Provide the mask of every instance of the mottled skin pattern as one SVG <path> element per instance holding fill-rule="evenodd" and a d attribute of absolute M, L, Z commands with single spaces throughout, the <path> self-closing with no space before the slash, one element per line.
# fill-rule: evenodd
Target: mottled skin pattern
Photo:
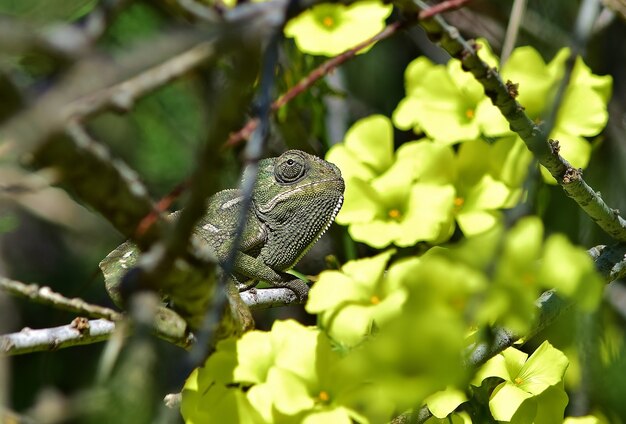
<path fill-rule="evenodd" d="M 252 208 L 248 212 L 245 227 L 234 266 L 234 275 L 241 290 L 254 286 L 258 281 L 263 280 L 276 287 L 286 287 L 292 290 L 302 302 L 308 294 L 308 286 L 302 281 L 284 272 L 294 266 L 307 251 L 329 227 L 340 208 L 343 200 L 344 184 L 340 171 L 335 165 L 301 151 L 290 150 L 277 157 L 259 161 L 259 171 L 252 198 Z M 231 249 L 243 200 L 240 190 L 224 190 L 211 197 L 206 215 L 199 223 L 196 234 L 204 239 L 214 249 L 219 260 L 223 263 Z"/>

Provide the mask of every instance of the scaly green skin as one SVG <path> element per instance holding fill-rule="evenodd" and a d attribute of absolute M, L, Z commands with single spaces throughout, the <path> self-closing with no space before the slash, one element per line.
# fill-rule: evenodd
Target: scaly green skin
<path fill-rule="evenodd" d="M 289 150 L 279 157 L 261 160 L 252 199 L 252 207 L 248 214 L 234 266 L 234 276 L 242 290 L 251 287 L 261 280 L 277 287 L 286 287 L 294 291 L 301 301 L 306 299 L 308 288 L 304 282 L 284 272 L 293 267 L 330 225 L 340 208 L 343 200 L 344 184 L 340 171 L 335 165 L 301 151 Z M 203 238 L 214 250 L 219 260 L 223 263 L 231 250 L 243 199 L 240 190 L 225 190 L 216 194 L 210 199 L 206 215 L 199 223 L 196 234 Z"/>
<path fill-rule="evenodd" d="M 276 287 L 290 288 L 302 302 L 307 298 L 308 287 L 304 282 L 284 272 L 294 266 L 330 225 L 340 208 L 343 200 L 344 184 L 340 171 L 335 165 L 301 151 L 291 150 L 278 157 L 261 160 L 252 199 L 252 208 L 247 212 L 246 223 L 239 246 L 232 276 L 241 291 L 250 288 L 262 280 Z M 232 246 L 243 199 L 240 190 L 224 190 L 209 198 L 207 212 L 194 231 L 194 237 L 199 238 L 211 248 L 220 263 L 224 264 Z M 140 252 L 132 243 L 126 242 L 108 255 L 100 264 L 104 275 L 107 290 L 114 301 L 120 305 L 119 284 L 126 271 L 134 265 L 138 259 Z"/>

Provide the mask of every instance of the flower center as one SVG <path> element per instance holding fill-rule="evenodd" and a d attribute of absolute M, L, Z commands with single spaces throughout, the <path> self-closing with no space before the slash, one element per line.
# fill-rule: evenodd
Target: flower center
<path fill-rule="evenodd" d="M 332 28 L 333 27 L 335 23 L 334 19 L 330 16 L 326 15 L 328 16 L 323 17 L 322 22 L 323 25 L 328 28 Z"/>
<path fill-rule="evenodd" d="M 318 398 L 323 402 L 328 402 L 330 398 L 329 393 L 323 390 L 319 392 Z"/>
<path fill-rule="evenodd" d="M 453 202 L 455 207 L 458 208 L 460 208 L 464 203 L 464 198 L 460 197 L 456 197 Z"/>
<path fill-rule="evenodd" d="M 370 298 L 370 302 L 374 305 L 376 305 L 380 303 L 380 298 L 376 295 L 374 295 Z"/>
<path fill-rule="evenodd" d="M 514 380 L 514 381 L 516 385 L 520 385 L 524 382 L 523 381 L 520 377 L 516 377 Z"/>
<path fill-rule="evenodd" d="M 389 209 L 388 216 L 391 218 L 396 220 L 400 218 L 401 216 L 401 212 L 397 209 L 391 209 L 390 211 Z"/>
<path fill-rule="evenodd" d="M 535 276 L 531 273 L 526 273 L 522 275 L 522 282 L 527 286 L 533 286 L 535 281 Z"/>
<path fill-rule="evenodd" d="M 468 108 L 465 113 L 466 117 L 469 119 L 473 119 L 475 115 L 475 110 L 471 108 Z"/>

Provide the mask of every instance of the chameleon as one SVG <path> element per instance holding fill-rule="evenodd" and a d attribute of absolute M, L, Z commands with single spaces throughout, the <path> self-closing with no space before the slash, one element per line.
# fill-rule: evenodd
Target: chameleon
<path fill-rule="evenodd" d="M 279 156 L 260 160 L 256 183 L 252 192 L 251 207 L 246 212 L 245 225 L 237 251 L 231 276 L 240 291 L 249 289 L 264 281 L 275 287 L 284 287 L 293 291 L 301 303 L 308 297 L 308 284 L 287 273 L 319 239 L 329 227 L 342 206 L 345 185 L 338 166 L 299 150 L 289 150 Z M 240 189 L 226 189 L 215 194 L 209 198 L 205 215 L 198 221 L 193 235 L 206 244 L 217 259 L 218 263 L 223 266 L 232 247 L 244 199 Z M 108 292 L 114 300 L 119 300 L 118 285 L 124 270 L 135 262 L 139 253 L 135 247 L 133 252 L 123 245 L 107 256 L 100 264 Z M 122 261 L 122 267 L 112 271 L 111 261 Z M 248 178 L 245 170 L 243 179 Z M 176 212 L 170 216 L 175 219 Z"/>

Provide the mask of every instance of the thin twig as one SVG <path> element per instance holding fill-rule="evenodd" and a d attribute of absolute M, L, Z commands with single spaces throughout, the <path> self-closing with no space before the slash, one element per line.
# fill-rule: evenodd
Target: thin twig
<path fill-rule="evenodd" d="M 526 0 L 514 0 L 506 33 L 502 49 L 500 60 L 500 66 L 502 67 L 510 55 L 516 43 L 519 30 L 526 8 Z"/>
<path fill-rule="evenodd" d="M 4 291 L 13 295 L 23 297 L 38 303 L 44 304 L 85 316 L 93 318 L 104 318 L 113 321 L 118 321 L 122 319 L 123 315 L 117 311 L 97 305 L 91 304 L 79 298 L 68 298 L 60 294 L 53 291 L 48 287 L 35 284 L 27 284 L 0 276 L 0 290 Z"/>
<path fill-rule="evenodd" d="M 188 73 L 211 58 L 215 52 L 214 43 L 209 41 L 204 41 L 193 45 L 189 49 L 118 84 L 94 92 L 78 98 L 67 105 L 63 110 L 66 119 L 84 119 L 106 109 L 111 109 L 119 111 L 128 111 L 133 107 L 136 100 L 178 78 Z"/>
<path fill-rule="evenodd" d="M 313 70 L 305 77 L 276 100 L 272 103 L 271 110 L 274 112 L 278 110 L 293 99 L 307 90 L 315 83 L 322 78 L 344 63 L 353 58 L 362 50 L 397 33 L 401 29 L 410 24 L 415 23 L 415 19 L 405 21 L 396 21 L 386 26 L 382 31 L 368 39 L 363 41 L 342 53 L 328 60 Z M 422 11 L 418 14 L 419 19 L 427 19 L 438 14 L 460 8 L 471 0 L 450 0 L 438 4 L 428 9 Z M 226 147 L 231 147 L 236 145 L 240 142 L 248 139 L 259 124 L 258 118 L 252 118 L 240 130 L 230 136 L 228 140 L 225 144 Z"/>
<path fill-rule="evenodd" d="M 585 47 L 592 32 L 593 26 L 600 9 L 598 0 L 584 0 L 579 8 L 579 11 L 570 48 L 570 52 L 564 66 L 564 72 L 559 84 L 544 126 L 544 131 L 548 134 L 550 134 L 557 120 L 559 110 L 569 86 L 573 70 L 576 63 L 576 58 L 584 53 Z"/>
<path fill-rule="evenodd" d="M 205 358 L 216 330 L 218 321 L 222 317 L 228 303 L 227 284 L 233 284 L 229 279 L 233 272 L 238 251 L 243 235 L 247 218 L 247 212 L 252 206 L 252 196 L 258 173 L 258 163 L 262 155 L 269 133 L 269 122 L 271 107 L 271 94 L 274 84 L 275 69 L 278 58 L 278 53 L 280 34 L 277 30 L 271 38 L 264 55 L 259 91 L 258 102 L 259 126 L 253 134 L 253 139 L 246 147 L 245 155 L 246 159 L 246 177 L 241 184 L 242 201 L 236 229 L 229 252 L 223 265 L 223 271 L 220 276 L 211 307 L 206 312 L 201 329 L 198 333 L 199 342 L 194 347 L 188 359 L 193 368 L 198 366 Z"/>
<path fill-rule="evenodd" d="M 397 32 L 404 25 L 401 21 L 396 21 L 386 27 L 376 35 L 339 55 L 332 58 L 322 64 L 316 68 L 294 86 L 272 103 L 271 110 L 275 112 L 290 101 L 310 88 L 313 84 L 343 63 L 356 56 L 358 52 L 376 42 L 389 37 Z M 240 130 L 235 133 L 231 134 L 225 145 L 227 147 L 233 147 L 243 140 L 247 140 L 253 133 L 259 124 L 259 118 L 252 118 Z"/>

